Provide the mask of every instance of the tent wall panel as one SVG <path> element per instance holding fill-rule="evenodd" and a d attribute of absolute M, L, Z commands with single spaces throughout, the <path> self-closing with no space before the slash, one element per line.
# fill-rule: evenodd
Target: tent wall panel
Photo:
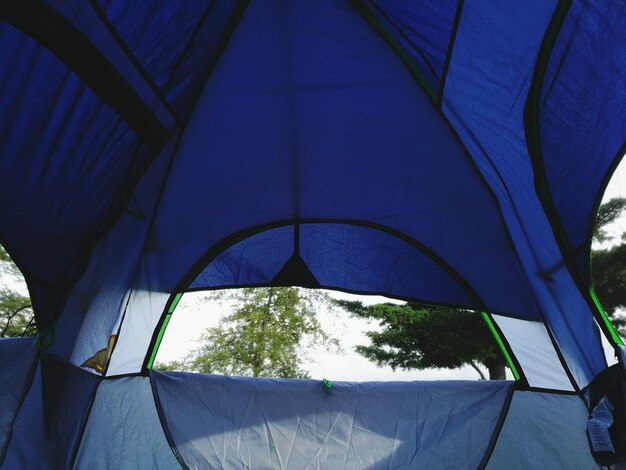
<path fill-rule="evenodd" d="M 129 2 L 122 0 L 98 0 L 97 2 L 124 42 L 176 113 L 180 121 L 185 122 L 188 115 L 207 76 L 220 52 L 222 38 L 228 34 L 229 22 L 237 16 L 244 3 L 240 0 L 203 0 L 191 2 L 183 0 L 149 0 L 138 2 Z"/>
<path fill-rule="evenodd" d="M 149 253 L 159 272 L 159 285 L 149 284 L 152 290 L 171 290 L 200 257 L 215 244 L 237 232 L 265 224 L 297 218 L 348 221 L 369 221 L 395 229 L 427 246 L 468 279 L 491 309 L 538 317 L 538 312 L 501 222 L 496 201 L 426 94 L 417 85 L 393 50 L 350 7 L 339 2 L 292 3 L 252 2 L 205 88 L 188 125 L 173 168 L 155 226 L 156 254 Z M 421 162 L 419 169 L 413 170 L 416 160 Z M 246 139 L 239 138 L 245 128 Z"/>
<path fill-rule="evenodd" d="M 542 163 L 548 188 L 566 234 L 569 247 L 574 255 L 579 253 L 577 265 L 589 283 L 589 265 L 590 235 L 597 207 L 610 175 L 626 151 L 626 121 L 615 117 L 626 114 L 626 95 L 623 90 L 626 79 L 626 39 L 623 32 L 626 27 L 626 5 L 622 2 L 598 2 L 578 0 L 572 2 L 554 45 L 543 81 L 539 119 L 543 156 Z"/>
<path fill-rule="evenodd" d="M 141 145 L 135 133 L 114 110 L 99 98 L 85 83 L 54 55 L 35 41 L 7 24 L 0 21 L 0 42 L 12 45 L 10 52 L 0 57 L 0 88 L 3 92 L 0 98 L 0 168 L 1 182 L 0 215 L 13 223 L 3 225 L 0 237 L 29 279 L 62 287 L 70 274 L 76 275 L 72 268 L 92 232 L 99 229 L 110 208 L 120 202 L 120 192 L 144 165 L 148 157 L 147 148 Z"/>
<path fill-rule="evenodd" d="M 443 97 L 443 109 L 497 196 L 517 253 L 537 301 L 580 387 L 589 383 L 597 373 L 606 367 L 596 326 L 589 307 L 564 264 L 551 227 L 535 190 L 533 169 L 528 151 L 524 127 L 524 110 L 536 59 L 545 30 L 550 22 L 556 2 L 539 0 L 511 5 L 483 1 L 465 3 L 457 32 Z M 498 80 L 485 80 L 491 76 L 498 76 Z"/>
<path fill-rule="evenodd" d="M 28 393 L 14 423 L 11 438 L 6 453 L 2 468 L 34 468 L 45 470 L 54 469 L 54 449 L 47 444 L 46 425 L 44 419 L 41 374 L 40 364 L 36 371 Z M 58 449 L 57 452 L 66 454 L 68 449 Z"/>
<path fill-rule="evenodd" d="M 428 86 L 432 91 L 433 96 L 437 95 L 444 79 L 446 59 L 458 9 L 462 7 L 462 1 L 450 0 L 435 2 L 422 1 L 408 2 L 393 0 L 370 0 L 363 2 L 396 42 L 400 44 L 410 58 L 413 63 L 417 65 Z"/>
<path fill-rule="evenodd" d="M 307 380 L 264 379 L 212 376 L 200 374 L 153 372 L 151 376 L 156 388 L 162 416 L 171 436 L 172 443 L 190 468 L 277 468 L 284 469 L 321 468 L 477 468 L 487 453 L 492 439 L 499 428 L 499 420 L 510 399 L 513 384 L 509 382 L 394 382 L 334 383 L 327 389 L 321 381 Z"/>
<path fill-rule="evenodd" d="M 176 459 L 167 441 L 156 410 L 149 379 L 145 377 L 129 377 L 103 381 L 98 388 L 77 456 L 75 468 L 92 470 L 105 469 L 180 469 L 180 465 Z"/>
<path fill-rule="evenodd" d="M 68 364 L 42 356 L 41 363 L 29 392 L 16 419 L 11 439 L 4 464 L 8 468 L 69 468 L 72 464 L 98 383 L 97 377 Z"/>
<path fill-rule="evenodd" d="M 554 347 L 544 323 L 510 318 L 497 315 L 491 315 L 504 335 L 523 370 L 528 383 L 532 387 L 543 388 L 553 390 L 574 391 L 573 385 Z"/>
<path fill-rule="evenodd" d="M 11 437 L 14 422 L 31 385 L 37 364 L 38 352 L 35 346 L 35 338 L 8 338 L 0 340 L 0 465 L 2 462 Z"/>
<path fill-rule="evenodd" d="M 603 468 L 594 462 L 590 451 L 586 433 L 587 411 L 584 402 L 577 396 L 515 391 L 509 410 L 492 455 L 486 469 L 501 469 L 524 470 L 532 468 L 551 468 L 593 470 Z"/>
<path fill-rule="evenodd" d="M 127 297 L 137 274 L 137 268 L 142 252 L 146 247 L 150 224 L 158 203 L 158 196 L 173 154 L 174 142 L 170 142 L 164 149 L 147 171 L 135 190 L 126 210 L 104 238 L 95 245 L 87 269 L 71 290 L 60 314 L 55 327 L 55 340 L 47 352 L 68 360 L 79 366 L 88 358 L 107 345 L 110 335 L 116 333 L 125 310 Z"/>

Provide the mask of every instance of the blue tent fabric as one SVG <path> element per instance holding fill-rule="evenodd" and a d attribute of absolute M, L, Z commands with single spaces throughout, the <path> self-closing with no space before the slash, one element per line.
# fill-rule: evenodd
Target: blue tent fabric
<path fill-rule="evenodd" d="M 111 469 L 115 468 L 152 469 L 178 469 L 180 466 L 167 441 L 157 413 L 149 379 L 145 377 L 129 377 L 103 381 L 98 388 L 94 402 L 78 452 L 75 467 L 79 469 Z"/>
<path fill-rule="evenodd" d="M 149 0 L 138 2 L 118 0 L 7 0 L 0 3 L 0 216 L 0 240 L 25 274 L 42 340 L 48 348 L 39 360 L 31 340 L 0 342 L 0 397 L 0 444 L 7 468 L 53 468 L 94 464 L 99 455 L 143 463 L 146 450 L 117 449 L 137 431 L 119 415 L 133 410 L 155 429 L 145 440 L 159 447 L 157 463 L 168 468 L 173 462 L 158 428 L 147 384 L 148 364 L 165 321 L 183 291 L 229 287 L 302 284 L 480 310 L 497 316 L 503 346 L 519 369 L 518 391 L 490 461 L 501 466 L 508 455 L 517 455 L 521 466 L 536 466 L 552 457 L 566 466 L 572 459 L 594 468 L 582 433 L 586 414 L 575 396 L 533 393 L 521 365 L 533 359 L 558 373 L 553 392 L 583 393 L 607 368 L 601 334 L 619 349 L 590 292 L 589 254 L 593 217 L 609 177 L 625 150 L 626 75 L 625 8 L 621 3 L 596 0 L 533 0 L 508 4 L 486 1 L 306 0 Z M 418 424 L 443 415 L 444 408 L 426 403 L 431 384 L 338 384 L 330 393 L 342 397 L 362 397 L 372 407 L 342 409 L 340 430 L 347 431 L 358 417 L 374 430 L 345 461 L 386 465 L 409 457 Z M 253 381 L 200 376 L 152 374 L 169 440 L 189 461 L 217 454 L 204 439 L 197 454 L 184 432 L 224 432 L 206 415 L 194 416 L 198 428 L 186 428 L 175 410 L 197 404 L 199 390 L 226 389 L 233 404 L 247 403 L 246 387 L 260 387 L 267 399 L 282 389 L 293 405 L 310 396 L 311 414 L 326 418 L 336 411 L 314 382 Z M 460 427 L 474 437 L 492 425 L 509 384 L 443 384 L 441 389 L 467 404 L 479 400 Z M 451 425 L 441 435 L 423 434 L 458 450 L 436 454 L 438 463 L 480 465 L 480 451 L 464 441 L 462 452 Z M 398 414 L 405 396 L 421 395 L 424 414 L 412 409 L 402 435 L 395 435 L 374 397 L 381 393 Z M 99 352 L 108 356 L 102 373 L 79 366 Z M 294 425 L 272 401 L 263 404 L 292 435 Z M 117 434 L 107 447 L 96 448 L 96 436 L 108 428 Z M 273 442 L 262 458 L 284 458 L 283 443 Z M 300 458 L 311 460 L 309 442 L 303 439 Z M 117 421 L 106 422 L 107 410 L 119 405 Z M 270 434 L 258 423 L 246 429 L 260 436 Z M 542 439 L 531 436 L 541 424 Z M 249 458 L 232 452 L 226 458 Z"/>
<path fill-rule="evenodd" d="M 27 395 L 14 423 L 12 435 L 2 468 L 67 468 L 71 466 L 81 438 L 84 426 L 98 381 L 95 376 L 77 368 L 54 359 L 45 358 L 41 360 Z"/>
<path fill-rule="evenodd" d="M 3 468 L 29 468 L 52 469 L 55 458 L 53 447 L 48 445 L 46 440 L 41 381 L 41 369 L 38 363 L 38 366 L 24 401 L 14 422 L 10 441 L 2 464 Z M 67 449 L 58 449 L 59 454 L 65 456 Z"/>
<path fill-rule="evenodd" d="M 189 122 L 167 184 L 155 226 L 160 266 L 158 284 L 150 288 L 171 290 L 202 254 L 227 236 L 247 228 L 295 218 L 347 221 L 372 221 L 408 235 L 435 252 L 471 283 L 484 302 L 495 310 L 526 316 L 537 316 L 536 308 L 499 219 L 497 204 L 429 100 L 382 39 L 346 5 L 326 1 L 306 8 L 297 3 L 287 6 L 274 2 L 252 2 L 233 37 L 228 50 L 209 80 Z M 212 222 L 191 233 L 185 229 L 185 221 L 193 217 L 194 205 L 180 205 L 178 200 L 212 200 L 203 209 Z M 307 42 L 310 31 L 323 27 L 327 34 L 317 43 Z M 412 174 L 406 171 L 417 158 L 421 160 L 420 171 Z M 245 140 L 237 138 L 243 126 L 250 130 Z M 359 154 L 360 166 L 353 165 L 353 154 Z M 197 160 L 198 152 L 215 157 Z M 173 247 L 184 245 L 185 252 Z M 352 124 L 358 115 L 358 127 Z"/>
<path fill-rule="evenodd" d="M 623 120 L 615 118 L 626 111 L 626 96 L 621 92 L 626 75 L 626 40 L 621 32 L 626 26 L 626 6 L 620 2 L 599 2 L 577 1 L 572 3 L 553 48 L 543 82 L 539 120 L 546 181 L 553 201 L 567 236 L 568 247 L 577 258 L 579 270 L 589 279 L 590 232 L 594 223 L 595 211 L 599 202 L 598 191 L 603 191 L 614 168 L 626 151 L 625 143 L 626 125 Z"/>
<path fill-rule="evenodd" d="M 241 378 L 194 374 L 153 372 L 151 376 L 157 390 L 162 414 L 172 439 L 172 443 L 190 468 L 352 468 L 458 468 L 460 459 L 464 468 L 478 468 L 490 445 L 493 435 L 499 430 L 500 418 L 510 398 L 513 384 L 509 382 L 367 382 L 361 383 L 335 382 L 329 390 L 320 381 Z"/>
<path fill-rule="evenodd" d="M 480 308 L 448 272 L 416 247 L 397 237 L 376 228 L 359 226 L 354 224 L 320 223 L 300 223 L 297 236 L 293 225 L 267 230 L 245 239 L 222 252 L 204 268 L 189 286 L 194 290 L 221 287 L 271 284 L 276 275 L 294 252 L 294 237 L 298 237 L 300 255 L 320 285 L 355 292 L 373 293 L 379 291 L 401 298 L 423 299 L 427 298 L 434 303 L 438 301 Z M 268 251 L 275 255 L 266 262 Z M 423 273 L 430 273 L 426 279 Z"/>
<path fill-rule="evenodd" d="M 455 19 L 459 14 L 464 2 L 451 0 L 436 2 L 419 1 L 415 2 L 405 2 L 394 0 L 367 0 L 364 4 L 377 19 L 411 59 L 414 64 L 418 66 L 420 73 L 426 81 L 429 91 L 434 99 L 439 94 L 444 82 L 446 61 L 450 44 L 453 40 L 453 34 L 455 23 Z"/>
<path fill-rule="evenodd" d="M 0 465 L 4 459 L 4 456 L 9 443 L 14 421 L 22 405 L 31 384 L 37 363 L 37 350 L 35 346 L 35 338 L 6 338 L 0 340 L 0 403 L 3 403 L 0 407 Z"/>
<path fill-rule="evenodd" d="M 561 254 L 548 219 L 535 192 L 531 158 L 528 153 L 524 127 L 524 109 L 534 64 L 545 31 L 555 7 L 548 2 L 538 1 L 518 5 L 519 11 L 502 4 L 500 14 L 495 14 L 496 9 L 490 1 L 465 5 L 457 34 L 443 97 L 443 108 L 496 194 L 511 237 L 536 299 L 578 383 L 583 387 L 607 365 L 597 345 L 598 332 L 586 302 L 563 263 Z M 501 77 L 496 81 L 482 80 L 486 73 Z M 494 36 L 485 37 L 482 32 L 486 29 L 494 31 Z M 571 328 L 572 321 L 579 326 L 575 329 Z M 523 15 L 522 11 L 533 11 L 528 15 Z"/>
<path fill-rule="evenodd" d="M 584 402 L 578 396 L 525 392 L 515 392 L 497 443 L 486 469 L 508 468 L 518 470 L 543 467 L 558 468 L 597 469 L 603 468 L 594 461 L 589 452 L 585 428 L 587 412 Z M 521 441 L 525 445 L 516 445 Z"/>

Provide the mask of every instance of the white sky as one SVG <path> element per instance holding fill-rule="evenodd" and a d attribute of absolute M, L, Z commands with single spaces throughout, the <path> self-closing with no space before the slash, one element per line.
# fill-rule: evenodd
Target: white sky
<path fill-rule="evenodd" d="M 343 315 L 323 311 L 318 314 L 319 320 L 325 330 L 340 339 L 343 349 L 341 353 L 329 351 L 324 348 L 310 350 L 309 355 L 312 360 L 306 368 L 314 379 L 327 378 L 331 380 L 363 381 L 374 380 L 412 380 L 479 379 L 477 372 L 469 366 L 456 370 L 442 369 L 414 370 L 410 371 L 398 370 L 394 372 L 390 367 L 378 367 L 355 352 L 354 347 L 359 344 L 370 344 L 364 332 L 378 328 L 377 324 Z M 170 322 L 157 356 L 157 362 L 164 362 L 182 358 L 197 346 L 196 340 L 207 327 L 216 325 L 224 308 L 214 302 L 202 302 L 203 292 L 184 294 Z M 615 173 L 605 193 L 603 201 L 607 201 L 613 197 L 626 195 L 626 160 L 624 160 Z M 360 299 L 367 304 L 383 302 L 390 300 L 379 296 L 355 296 L 334 292 L 333 297 Z M 611 233 L 618 235 L 626 230 L 626 217 L 622 217 L 612 228 Z"/>

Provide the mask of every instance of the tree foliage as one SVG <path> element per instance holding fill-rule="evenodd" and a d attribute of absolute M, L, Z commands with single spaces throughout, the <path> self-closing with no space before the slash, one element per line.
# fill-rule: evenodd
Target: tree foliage
<path fill-rule="evenodd" d="M 8 287 L 2 287 L 0 290 L 0 337 L 29 336 L 37 334 L 36 327 L 29 297 L 22 295 L 15 289 Z M 21 280 L 21 274 L 19 270 L 3 247 L 0 245 L 0 275 L 5 284 L 15 284 Z"/>
<path fill-rule="evenodd" d="M 618 311 L 626 309 L 626 232 L 622 233 L 620 238 L 610 235 L 605 229 L 607 225 L 616 221 L 626 210 L 626 198 L 614 198 L 600 207 L 594 234 L 594 240 L 601 243 L 608 242 L 613 243 L 609 247 L 593 250 L 591 259 L 592 275 L 594 289 L 607 313 L 612 317 L 612 321 L 622 335 L 626 335 L 626 319 L 618 314 Z"/>
<path fill-rule="evenodd" d="M 626 198 L 622 197 L 616 197 L 618 198 L 613 198 L 599 207 L 594 226 L 593 233 L 593 240 L 600 243 L 612 240 L 613 238 L 606 230 L 607 227 L 618 220 L 626 209 Z"/>
<path fill-rule="evenodd" d="M 357 352 L 380 366 L 388 365 L 395 369 L 422 369 L 434 367 L 454 369 L 467 364 L 472 366 L 485 379 L 477 363 L 485 365 L 492 379 L 505 379 L 505 364 L 500 352 L 480 314 L 474 311 L 452 308 L 431 306 L 410 302 L 401 305 L 388 303 L 365 306 L 359 301 L 336 301 L 340 306 L 355 316 L 378 321 L 382 330 L 366 332 L 371 342 L 370 345 L 361 345 L 356 348 Z"/>
<path fill-rule="evenodd" d="M 337 343 L 322 328 L 316 316 L 317 308 L 332 305 L 325 293 L 296 288 L 270 287 L 266 288 L 248 288 L 215 294 L 211 297 L 236 304 L 234 310 L 220 320 L 218 326 L 208 328 L 201 338 L 202 346 L 191 353 L 183 362 L 166 364 L 158 368 L 169 370 L 190 370 L 207 373 L 261 377 L 283 377 L 306 378 L 308 374 L 303 365 L 307 358 L 305 350 L 309 345 L 318 344 L 337 347 Z"/>

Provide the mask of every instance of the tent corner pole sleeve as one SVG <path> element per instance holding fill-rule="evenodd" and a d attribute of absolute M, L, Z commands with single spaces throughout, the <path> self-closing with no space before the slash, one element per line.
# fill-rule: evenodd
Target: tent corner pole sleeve
<path fill-rule="evenodd" d="M 0 18 L 40 43 L 62 61 L 88 85 L 100 98 L 114 109 L 124 120 L 151 148 L 158 150 L 170 139 L 170 132 L 152 112 L 115 67 L 110 63 L 97 47 L 61 14 L 39 0 L 2 0 L 0 4 Z"/>
<path fill-rule="evenodd" d="M 386 27 L 379 19 L 369 6 L 367 6 L 364 0 L 348 0 L 348 2 L 376 32 L 382 36 L 389 46 L 391 46 L 398 55 L 416 81 L 422 88 L 433 102 L 436 106 L 438 103 L 438 98 L 437 93 L 432 87 L 412 59 L 403 48 L 389 32 Z"/>

